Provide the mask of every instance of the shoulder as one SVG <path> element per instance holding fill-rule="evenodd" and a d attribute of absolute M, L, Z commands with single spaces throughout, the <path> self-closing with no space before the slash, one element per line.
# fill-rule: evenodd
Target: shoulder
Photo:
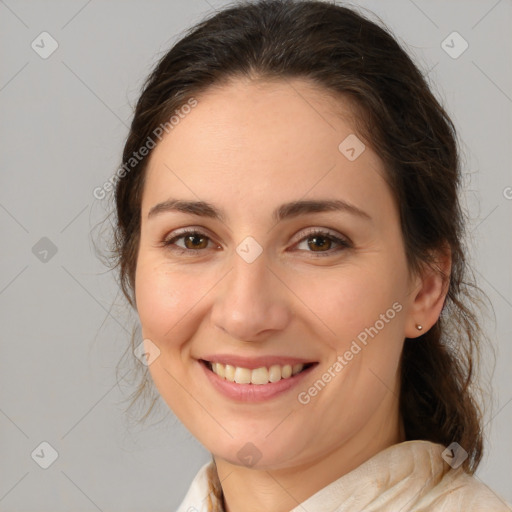
<path fill-rule="evenodd" d="M 416 495 L 416 500 L 410 512 L 512 512 L 512 506 L 477 477 L 469 474 L 461 467 L 454 469 L 449 466 L 443 457 L 446 447 L 437 443 L 416 440 L 402 443 L 393 447 L 388 451 L 402 459 L 408 460 L 414 469 L 409 476 L 420 476 L 426 480 Z M 429 469 L 425 472 L 421 471 L 420 467 Z"/>
<path fill-rule="evenodd" d="M 437 485 L 418 502 L 414 508 L 414 512 L 450 512 L 454 511 L 473 512 L 512 512 L 512 506 L 489 487 L 476 477 L 466 473 L 461 469 L 448 471 Z"/>

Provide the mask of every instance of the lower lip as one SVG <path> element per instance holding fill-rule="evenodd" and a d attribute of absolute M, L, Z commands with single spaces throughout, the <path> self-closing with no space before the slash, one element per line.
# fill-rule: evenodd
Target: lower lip
<path fill-rule="evenodd" d="M 291 377 L 286 379 L 282 379 L 277 382 L 259 385 L 249 384 L 239 384 L 225 380 L 207 368 L 205 364 L 197 362 L 202 368 L 210 382 L 219 392 L 229 398 L 243 402 L 262 402 L 276 397 L 290 390 L 299 384 L 303 379 L 316 365 L 316 364 Z"/>

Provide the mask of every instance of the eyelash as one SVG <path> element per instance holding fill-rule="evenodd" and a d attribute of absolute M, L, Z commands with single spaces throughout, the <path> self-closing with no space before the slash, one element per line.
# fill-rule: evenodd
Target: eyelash
<path fill-rule="evenodd" d="M 347 240 L 334 235 L 328 231 L 316 229 L 309 232 L 297 242 L 296 246 L 305 240 L 316 236 L 327 239 L 334 242 L 340 246 L 338 249 L 334 250 L 316 252 L 314 251 L 305 251 L 313 254 L 313 257 L 321 257 L 330 256 L 341 251 L 352 247 L 352 244 Z M 195 235 L 207 239 L 211 242 L 211 238 L 204 233 L 196 229 L 190 229 L 179 232 L 172 237 L 173 238 L 166 239 L 162 242 L 162 246 L 170 250 L 179 254 L 186 254 L 193 256 L 207 249 L 186 249 L 179 247 L 172 247 L 176 241 L 191 235 Z"/>

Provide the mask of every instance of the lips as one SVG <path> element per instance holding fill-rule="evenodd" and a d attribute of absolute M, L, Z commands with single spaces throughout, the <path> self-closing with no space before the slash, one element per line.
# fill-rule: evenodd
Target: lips
<path fill-rule="evenodd" d="M 283 379 L 288 379 L 311 367 L 315 363 L 311 362 L 297 362 L 297 359 L 283 358 L 262 358 L 249 360 L 240 358 L 229 357 L 229 363 L 225 362 L 228 358 L 225 356 L 214 356 L 215 361 L 203 359 L 201 363 L 220 378 L 228 382 L 233 382 L 237 384 L 252 384 L 258 386 L 278 382 Z M 288 361 L 284 364 L 277 361 L 284 361 Z M 242 361 L 242 363 L 234 364 L 237 361 Z"/>
<path fill-rule="evenodd" d="M 317 363 L 314 360 L 301 358 L 282 356 L 269 356 L 249 357 L 227 354 L 208 354 L 198 360 L 212 364 L 215 363 L 219 363 L 252 370 L 263 367 L 269 368 L 274 365 L 284 366 L 288 365 L 292 366 L 299 364 L 304 364 L 302 365 Z"/>
<path fill-rule="evenodd" d="M 197 360 L 208 382 L 219 392 L 230 399 L 241 402 L 260 402 L 275 398 L 296 387 L 313 369 L 319 363 L 296 358 L 277 357 L 244 358 L 236 356 L 213 355 L 206 358 Z"/>

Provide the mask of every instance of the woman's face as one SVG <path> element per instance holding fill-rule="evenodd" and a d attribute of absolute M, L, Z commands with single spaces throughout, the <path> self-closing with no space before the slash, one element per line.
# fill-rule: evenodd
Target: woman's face
<path fill-rule="evenodd" d="M 356 454 L 380 444 L 397 442 L 399 381 L 398 368 L 404 336 L 414 336 L 411 306 L 414 299 L 414 283 L 410 282 L 396 205 L 385 181 L 383 163 L 370 147 L 361 146 L 347 117 L 334 113 L 343 110 L 350 115 L 348 102 L 328 98 L 304 80 L 258 83 L 239 80 L 197 97 L 198 103 L 156 146 L 149 161 L 141 209 L 141 234 L 136 275 L 136 301 L 144 338 L 159 348 L 159 355 L 148 368 L 163 399 L 198 440 L 219 459 L 261 468 L 284 468 L 310 463 L 348 446 Z M 313 203 L 330 201 L 339 207 L 330 209 Z M 175 200 L 193 205 L 176 207 Z"/>

